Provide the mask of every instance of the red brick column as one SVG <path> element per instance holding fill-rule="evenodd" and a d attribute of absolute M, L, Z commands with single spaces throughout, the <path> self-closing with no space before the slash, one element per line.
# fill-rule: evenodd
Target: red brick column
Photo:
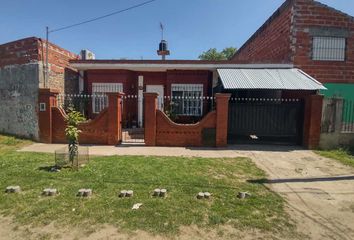
<path fill-rule="evenodd" d="M 223 147 L 227 146 L 227 141 L 228 121 L 228 109 L 229 101 L 231 94 L 225 94 L 217 93 L 216 95 L 215 93 L 216 99 L 216 147 Z"/>
<path fill-rule="evenodd" d="M 323 99 L 323 95 L 310 95 L 305 98 L 304 116 L 303 143 L 304 146 L 309 149 L 315 149 L 319 146 L 321 126 L 322 110 Z"/>
<path fill-rule="evenodd" d="M 52 143 L 52 112 L 51 108 L 57 106 L 57 102 L 56 97 L 59 93 L 59 92 L 60 91 L 52 89 L 43 88 L 39 89 L 38 104 L 38 111 L 39 133 L 39 141 L 45 143 Z"/>
<path fill-rule="evenodd" d="M 157 102 L 157 98 L 158 94 L 156 93 L 144 93 L 144 131 L 145 145 L 148 146 L 155 146 L 156 144 L 156 120 Z"/>
<path fill-rule="evenodd" d="M 122 139 L 122 98 L 124 94 L 122 93 L 108 93 L 108 130 L 110 134 L 110 136 L 108 140 L 107 141 L 108 145 L 116 145 L 121 143 Z"/>

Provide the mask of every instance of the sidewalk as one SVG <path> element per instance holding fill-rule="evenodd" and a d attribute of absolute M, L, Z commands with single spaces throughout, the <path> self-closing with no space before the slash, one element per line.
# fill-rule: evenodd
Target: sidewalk
<path fill-rule="evenodd" d="M 198 157 L 216 158 L 229 157 L 239 157 L 243 155 L 233 147 L 221 148 L 198 148 L 176 147 L 149 147 L 142 145 L 136 144 L 132 145 L 126 144 L 116 146 L 92 145 L 84 145 L 88 146 L 90 155 L 106 156 L 121 155 L 128 155 L 161 156 L 175 156 Z M 17 151 L 24 152 L 32 152 L 53 153 L 57 150 L 63 148 L 67 146 L 66 144 L 50 144 L 36 143 L 25 147 Z"/>

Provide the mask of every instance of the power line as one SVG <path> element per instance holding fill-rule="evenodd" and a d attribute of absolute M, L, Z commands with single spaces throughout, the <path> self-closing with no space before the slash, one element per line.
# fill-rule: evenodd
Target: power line
<path fill-rule="evenodd" d="M 49 31 L 49 33 L 60 31 L 71 28 L 88 23 L 99 20 L 105 18 L 124 12 L 146 5 L 155 1 L 158 1 L 156 0 L 149 0 L 133 6 L 120 10 L 98 17 L 90 19 L 85 21 L 70 25 L 62 27 L 55 29 Z"/>

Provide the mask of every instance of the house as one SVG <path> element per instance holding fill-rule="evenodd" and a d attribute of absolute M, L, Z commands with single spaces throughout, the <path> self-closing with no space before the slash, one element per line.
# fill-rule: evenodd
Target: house
<path fill-rule="evenodd" d="M 70 62 L 72 67 L 80 71 L 83 78 L 80 79 L 81 93 L 93 95 L 93 96 L 108 92 L 123 92 L 125 95 L 126 103 L 123 108 L 123 123 L 125 127 L 141 127 L 143 122 L 143 105 L 142 96 L 143 92 L 157 92 L 159 95 L 158 103 L 159 109 L 163 109 L 167 107 L 165 103 L 168 98 L 174 98 L 174 102 L 179 102 L 176 113 L 179 117 L 179 121 L 183 122 L 186 120 L 198 120 L 208 112 L 210 106 L 202 101 L 201 97 L 213 96 L 213 90 L 212 86 L 217 67 L 230 67 L 235 65 L 226 61 L 222 62 L 216 62 L 192 60 L 73 60 Z M 93 99 L 88 115 L 93 116 L 97 115 L 102 109 L 106 107 L 107 103 Z"/>
<path fill-rule="evenodd" d="M 287 0 L 275 12 L 244 44 L 236 53 L 231 60 L 236 63 L 281 63 L 292 64 L 295 68 L 299 68 L 322 83 L 329 90 L 321 92 L 327 96 L 338 95 L 348 99 L 354 99 L 354 18 L 346 14 L 314 0 Z"/>
<path fill-rule="evenodd" d="M 0 45 L 0 132 L 30 138 L 37 140 L 39 139 L 39 122 L 38 124 L 39 101 L 38 97 L 40 88 L 54 88 L 63 93 L 76 93 L 78 90 L 78 76 L 77 71 L 69 66 L 69 60 L 77 58 L 79 56 L 49 42 L 49 52 L 48 56 L 49 70 L 49 79 L 45 82 L 46 41 L 35 37 L 29 37 Z"/>
<path fill-rule="evenodd" d="M 107 107 L 107 102 L 98 100 L 95 96 L 112 92 L 121 92 L 125 94 L 123 102 L 123 128 L 144 127 L 143 92 L 153 92 L 158 93 L 158 108 L 166 112 L 168 107 L 173 102 L 174 113 L 178 116 L 177 123 L 188 123 L 198 121 L 213 109 L 213 101 L 207 101 L 214 97 L 217 92 L 231 93 L 232 100 L 244 98 L 243 102 L 230 102 L 229 115 L 229 125 L 228 134 L 230 143 L 243 138 L 247 139 L 253 134 L 265 140 L 269 135 L 278 142 L 290 139 L 285 143 L 302 144 L 304 115 L 313 116 L 310 112 L 305 114 L 304 103 L 307 98 L 316 95 L 318 90 L 325 89 L 318 81 L 299 69 L 293 68 L 291 64 L 238 64 L 228 61 L 170 60 L 71 60 L 70 65 L 81 72 L 81 92 L 85 95 L 93 95 L 88 115 L 93 117 Z M 260 101 L 241 108 L 246 101 L 247 104 L 250 99 Z M 258 125 L 239 125 L 243 122 L 253 123 L 255 118 Z M 240 115 L 250 120 L 242 121 L 234 120 Z M 260 110 L 263 114 L 252 115 L 256 109 Z"/>

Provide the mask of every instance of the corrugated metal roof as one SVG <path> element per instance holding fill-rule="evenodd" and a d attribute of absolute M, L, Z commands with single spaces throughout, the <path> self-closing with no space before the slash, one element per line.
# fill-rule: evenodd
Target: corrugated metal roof
<path fill-rule="evenodd" d="M 264 89 L 299 90 L 317 90 L 326 89 L 322 84 L 304 72 L 299 69 L 292 68 L 290 69 L 217 69 L 219 75 L 221 79 L 223 85 L 225 89 Z"/>

